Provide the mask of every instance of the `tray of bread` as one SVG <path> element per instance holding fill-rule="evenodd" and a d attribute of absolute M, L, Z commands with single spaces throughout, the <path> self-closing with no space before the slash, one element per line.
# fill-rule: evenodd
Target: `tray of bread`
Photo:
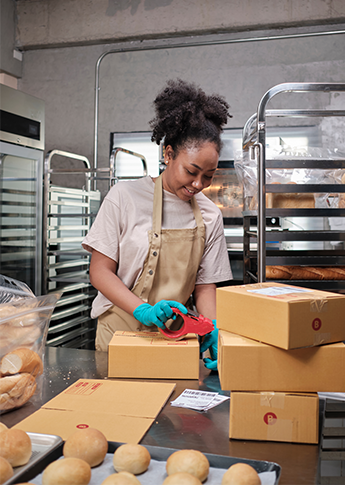
<path fill-rule="evenodd" d="M 136 444 L 109 442 L 101 432 L 92 428 L 76 430 L 63 444 L 59 443 L 54 453 L 44 455 L 20 472 L 20 480 L 35 485 L 55 485 L 59 483 L 66 485 L 114 485 L 118 484 L 139 485 L 183 485 L 199 485 L 205 482 L 209 485 L 229 485 L 235 483 L 236 476 L 248 477 L 248 482 L 242 481 L 243 484 L 248 483 L 252 485 L 274 485 L 278 484 L 281 472 L 280 466 L 272 462 L 251 460 L 205 453 L 196 450 L 188 449 L 181 450 Z M 19 474 L 8 481 L 6 485 L 18 482 Z M 35 440 L 35 435 L 30 433 L 30 438 Z M 39 435 L 41 440 L 44 435 Z"/>

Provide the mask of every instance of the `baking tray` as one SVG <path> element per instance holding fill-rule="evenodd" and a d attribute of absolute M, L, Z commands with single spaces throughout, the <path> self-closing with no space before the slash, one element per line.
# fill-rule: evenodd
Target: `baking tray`
<path fill-rule="evenodd" d="M 32 446 L 32 454 L 28 464 L 14 468 L 14 473 L 13 477 L 5 482 L 4 485 L 8 485 L 16 483 L 20 481 L 28 481 L 33 478 L 38 474 L 51 462 L 61 457 L 63 441 L 61 437 L 54 435 L 35 433 L 27 432 L 31 440 Z"/>
<path fill-rule="evenodd" d="M 281 467 L 277 464 L 272 462 L 244 459 L 219 455 L 204 453 L 208 459 L 211 468 L 226 469 L 232 465 L 239 462 L 246 463 L 252 466 L 258 473 L 271 472 L 275 474 L 273 485 L 278 485 L 281 473 Z M 62 445 L 57 449 L 59 456 L 50 455 L 41 460 L 35 468 L 35 473 L 33 474 L 31 469 L 24 473 L 20 478 L 24 481 L 30 480 L 35 484 L 41 484 L 41 477 L 39 476 L 47 465 L 62 455 Z M 105 478 L 96 478 L 96 474 L 100 472 L 102 466 L 106 467 L 107 472 L 106 476 L 115 473 L 112 463 L 112 456 L 116 449 L 123 443 L 115 442 L 108 442 L 108 454 L 103 464 L 98 467 L 92 469 L 92 477 L 89 485 L 95 483 L 99 484 Z M 170 455 L 179 450 L 171 448 L 165 448 L 145 445 L 151 455 L 151 459 L 160 462 L 165 462 Z M 145 473 L 136 477 L 143 483 L 153 483 L 145 479 Z M 160 485 L 155 480 L 156 485 Z M 10 481 L 6 483 L 15 483 Z"/>

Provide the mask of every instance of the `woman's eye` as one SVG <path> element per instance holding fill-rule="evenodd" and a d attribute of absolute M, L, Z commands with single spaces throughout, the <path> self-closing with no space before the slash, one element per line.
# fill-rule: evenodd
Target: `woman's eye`
<path fill-rule="evenodd" d="M 193 172 L 192 172 L 187 169 L 188 174 L 193 175 L 191 176 L 196 176 L 197 174 Z"/>

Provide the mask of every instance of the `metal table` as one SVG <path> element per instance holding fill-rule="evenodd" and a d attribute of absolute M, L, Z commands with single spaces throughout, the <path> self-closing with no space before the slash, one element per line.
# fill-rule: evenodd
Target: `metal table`
<path fill-rule="evenodd" d="M 247 441 L 229 440 L 228 434 L 229 428 L 229 400 L 205 413 L 198 412 L 187 409 L 170 406 L 170 400 L 174 399 L 186 388 L 220 392 L 226 395 L 230 393 L 221 391 L 217 373 L 207 370 L 200 360 L 200 373 L 199 380 L 176 380 L 176 388 L 173 394 L 141 442 L 143 444 L 180 449 L 187 448 L 194 448 L 203 452 L 249 459 L 268 461 L 278 463 L 282 469 L 279 485 L 317 484 L 317 477 L 320 451 L 318 445 L 310 445 L 270 442 Z M 80 378 L 99 379 L 107 378 L 107 353 L 87 350 L 47 347 L 45 357 L 45 369 L 43 377 L 42 399 L 35 404 L 29 403 L 21 408 L 1 415 L 1 421 L 9 427 L 17 423 L 38 409 L 43 404 L 51 399 L 70 385 Z"/>

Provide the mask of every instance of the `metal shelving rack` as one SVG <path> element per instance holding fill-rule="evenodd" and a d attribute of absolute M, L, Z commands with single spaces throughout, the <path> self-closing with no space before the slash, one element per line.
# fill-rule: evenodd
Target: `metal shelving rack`
<path fill-rule="evenodd" d="M 243 131 L 243 152 L 247 152 L 248 156 L 255 161 L 257 168 L 258 210 L 244 210 L 244 283 L 257 282 L 262 282 L 266 280 L 266 265 L 327 266 L 345 265 L 345 249 L 293 250 L 272 249 L 266 246 L 272 242 L 293 241 L 345 241 L 345 230 L 322 230 L 318 231 L 308 230 L 301 231 L 289 230 L 266 230 L 267 221 L 284 217 L 320 217 L 324 218 L 345 216 L 345 209 L 339 208 L 303 208 L 292 209 L 288 208 L 272 209 L 266 209 L 266 193 L 345 193 L 345 185 L 337 184 L 295 184 L 266 184 L 266 169 L 292 169 L 296 168 L 311 169 L 324 169 L 328 170 L 345 169 L 345 159 L 301 158 L 266 160 L 266 134 L 267 128 L 266 117 L 308 118 L 323 117 L 345 116 L 345 110 L 303 109 L 283 109 L 267 110 L 267 104 L 275 96 L 281 93 L 301 93 L 312 92 L 329 93 L 345 91 L 345 84 L 325 83 L 284 83 L 275 86 L 265 93 L 259 104 L 257 112 L 247 121 Z M 341 291 L 345 286 L 345 281 L 337 280 L 281 280 L 295 285 L 334 291 Z M 251 228 L 253 217 L 257 222 L 257 230 Z M 257 251 L 251 251 L 251 242 L 257 243 Z"/>
<path fill-rule="evenodd" d="M 322 423 L 320 437 L 318 473 L 318 479 L 317 483 L 320 485 L 339 485 L 344 484 L 345 480 L 345 401 L 330 399 L 326 399 L 324 403 L 320 400 L 320 404 L 323 404 L 322 413 Z"/>
<path fill-rule="evenodd" d="M 108 190 L 121 179 L 130 179 L 139 177 L 119 177 L 116 172 L 116 156 L 121 151 L 141 159 L 144 177 L 147 173 L 147 165 L 146 160 L 143 156 L 120 147 L 116 147 L 111 153 L 109 167 L 93 169 L 87 157 L 59 150 L 52 150 L 46 154 L 44 169 L 43 243 L 43 274 L 42 278 L 44 293 L 60 291 L 62 295 L 57 304 L 53 313 L 48 331 L 47 345 L 52 346 L 93 349 L 97 321 L 90 316 L 92 302 L 97 292 L 90 283 L 89 274 L 90 254 L 82 248 L 81 243 L 89 230 L 96 216 L 101 203 L 101 193 L 96 186 L 98 180 L 106 181 L 108 185 Z M 51 161 L 54 156 L 58 156 L 73 160 L 77 160 L 83 164 L 83 168 L 59 169 L 51 169 Z M 84 182 L 81 187 L 68 187 L 53 185 L 51 181 L 51 175 L 68 175 L 75 185 L 79 184 L 80 178 Z"/>
<path fill-rule="evenodd" d="M 99 191 L 91 189 L 92 168 L 87 158 L 79 155 L 59 150 L 52 150 L 46 155 L 44 174 L 44 226 L 43 230 L 45 254 L 43 258 L 43 283 L 46 293 L 60 291 L 62 295 L 53 313 L 48 331 L 47 345 L 80 348 L 93 348 L 95 335 L 96 321 L 90 318 L 91 303 L 97 291 L 89 283 L 89 255 L 81 246 L 81 242 L 91 226 L 100 205 L 101 195 Z M 80 188 L 73 188 L 63 187 L 51 184 L 51 174 L 67 174 L 71 175 L 84 174 L 85 178 L 85 185 Z M 51 160 L 55 155 L 82 162 L 84 168 L 78 169 L 51 169 Z"/>

